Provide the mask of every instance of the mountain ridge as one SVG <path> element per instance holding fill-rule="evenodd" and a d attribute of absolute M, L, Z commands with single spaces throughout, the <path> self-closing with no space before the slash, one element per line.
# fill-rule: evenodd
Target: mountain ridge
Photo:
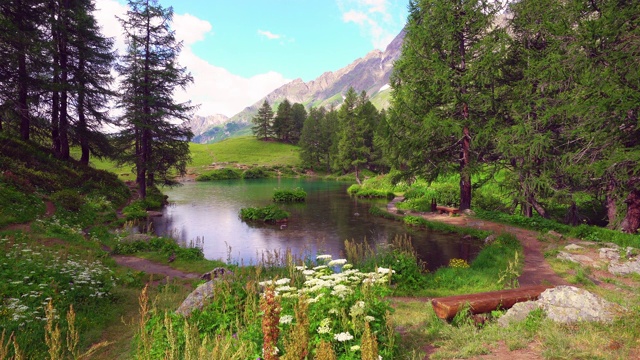
<path fill-rule="evenodd" d="M 374 101 L 375 96 L 391 91 L 388 86 L 394 62 L 400 55 L 405 32 L 403 29 L 383 51 L 376 49 L 371 51 L 364 56 L 355 60 L 348 65 L 338 70 L 325 72 L 315 79 L 308 82 L 298 78 L 276 89 L 259 100 L 228 119 L 224 124 L 213 124 L 198 133 L 194 130 L 194 142 L 205 143 L 216 142 L 233 135 L 234 132 L 240 131 L 244 134 L 250 132 L 251 119 L 254 117 L 262 103 L 266 100 L 274 107 L 285 99 L 292 103 L 302 103 L 308 108 L 315 106 L 324 106 L 328 108 L 334 106 L 339 106 L 343 100 L 343 94 L 352 86 L 357 92 L 365 91 L 376 106 L 384 108 L 388 107 L 388 96 L 381 96 L 378 101 Z"/>

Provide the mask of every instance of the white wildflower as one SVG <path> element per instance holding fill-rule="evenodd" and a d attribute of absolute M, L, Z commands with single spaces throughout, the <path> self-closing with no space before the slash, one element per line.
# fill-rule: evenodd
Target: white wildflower
<path fill-rule="evenodd" d="M 287 278 L 283 278 L 278 280 L 274 283 L 277 285 L 282 285 L 289 284 L 291 280 Z"/>
<path fill-rule="evenodd" d="M 321 254 L 323 255 L 318 255 L 316 258 L 316 260 L 330 260 L 332 259 L 332 255 L 328 254 Z"/>
<path fill-rule="evenodd" d="M 293 320 L 293 316 L 291 315 L 282 315 L 279 321 L 280 324 L 290 324 Z"/>
<path fill-rule="evenodd" d="M 350 347 L 350 350 L 354 352 L 357 351 L 361 350 L 360 349 L 360 346 L 358 345 L 354 345 Z"/>
<path fill-rule="evenodd" d="M 343 342 L 348 341 L 353 339 L 353 335 L 352 335 L 348 332 L 343 332 L 334 335 L 334 339 L 340 342 Z"/>
<path fill-rule="evenodd" d="M 337 260 L 333 260 L 328 263 L 328 266 L 332 267 L 333 266 L 337 266 L 344 265 L 348 262 L 347 261 L 346 259 L 335 259 Z"/>
<path fill-rule="evenodd" d="M 364 320 L 367 322 L 371 322 L 375 321 L 375 317 L 368 315 L 364 317 Z"/>

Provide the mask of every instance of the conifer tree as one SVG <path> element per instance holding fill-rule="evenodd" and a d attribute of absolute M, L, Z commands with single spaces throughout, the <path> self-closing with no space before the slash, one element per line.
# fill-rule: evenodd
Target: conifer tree
<path fill-rule="evenodd" d="M 407 177 L 421 175 L 432 181 L 440 174 L 456 172 L 460 173 L 460 209 L 468 209 L 471 205 L 471 176 L 477 164 L 484 145 L 482 132 L 489 127 L 493 102 L 492 88 L 495 54 L 499 28 L 490 28 L 498 9 L 498 2 L 483 0 L 418 0 L 409 2 L 410 12 L 401 57 L 395 62 L 391 85 L 393 89 L 392 108 L 389 119 L 389 134 L 387 146 L 393 163 Z"/>
<path fill-rule="evenodd" d="M 286 99 L 279 104 L 273 121 L 272 128 L 273 133 L 276 139 L 283 142 L 290 142 L 290 134 L 292 119 L 292 107 L 290 102 Z"/>
<path fill-rule="evenodd" d="M 173 98 L 174 89 L 187 87 L 194 79 L 176 62 L 182 44 L 177 42 L 170 27 L 173 15 L 173 8 L 165 8 L 153 0 L 130 0 L 126 18 L 120 19 L 127 39 L 127 52 L 122 58 L 118 68 L 123 78 L 121 98 L 118 105 L 124 111 L 119 124 L 126 129 L 121 132 L 119 139 L 123 155 L 120 161 L 134 164 L 137 173 L 136 180 L 141 198 L 146 198 L 146 186 L 161 182 L 169 182 L 169 170 L 174 169 L 183 174 L 189 157 L 188 142 L 193 135 L 189 129 L 175 122 L 188 120 L 194 108 L 190 103 L 177 103 Z"/>
<path fill-rule="evenodd" d="M 258 114 L 252 118 L 252 122 L 254 125 L 252 128 L 253 134 L 259 139 L 266 141 L 272 136 L 273 132 L 273 119 L 274 115 L 270 105 L 269 104 L 266 99 L 265 99 L 262 105 L 258 111 Z"/>

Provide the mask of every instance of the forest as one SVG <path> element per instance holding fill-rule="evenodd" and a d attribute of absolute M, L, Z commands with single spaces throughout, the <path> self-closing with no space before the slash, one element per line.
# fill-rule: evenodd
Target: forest
<path fill-rule="evenodd" d="M 503 6 L 496 2 L 474 1 L 412 1 L 401 56 L 395 64 L 391 81 L 392 103 L 388 111 L 378 112 L 368 101 L 365 92 L 358 96 L 351 88 L 339 109 L 312 108 L 304 123 L 299 141 L 305 166 L 328 171 L 355 171 L 357 181 L 359 169 L 392 173 L 395 181 L 420 179 L 430 182 L 450 176 L 457 176 L 460 189 L 458 203 L 461 210 L 472 208 L 472 193 L 486 184 L 495 184 L 510 200 L 509 210 L 530 217 L 536 213 L 543 218 L 550 218 L 550 207 L 563 208 L 566 214 L 562 220 L 572 225 L 586 221 L 582 215 L 585 206 L 596 207 L 602 218 L 588 221 L 605 223 L 610 228 L 634 234 L 640 225 L 640 132 L 638 118 L 640 107 L 640 79 L 638 67 L 640 44 L 639 18 L 640 6 L 637 2 L 589 1 L 522 0 Z"/>

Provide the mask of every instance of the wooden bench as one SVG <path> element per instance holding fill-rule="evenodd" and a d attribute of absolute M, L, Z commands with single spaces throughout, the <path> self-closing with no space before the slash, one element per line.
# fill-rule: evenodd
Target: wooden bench
<path fill-rule="evenodd" d="M 452 216 L 459 213 L 459 209 L 457 208 L 448 207 L 442 206 L 436 206 L 436 210 L 439 211 L 440 214 L 444 214 L 445 212 L 449 213 L 449 216 Z"/>
<path fill-rule="evenodd" d="M 489 312 L 498 309 L 509 309 L 516 303 L 531 300 L 536 300 L 543 291 L 554 286 L 539 285 L 537 286 L 528 286 L 515 289 L 504 290 L 465 295 L 452 296 L 448 297 L 434 298 L 431 302 L 437 316 L 442 319 L 452 319 L 467 303 L 472 314 L 477 314 Z"/>

